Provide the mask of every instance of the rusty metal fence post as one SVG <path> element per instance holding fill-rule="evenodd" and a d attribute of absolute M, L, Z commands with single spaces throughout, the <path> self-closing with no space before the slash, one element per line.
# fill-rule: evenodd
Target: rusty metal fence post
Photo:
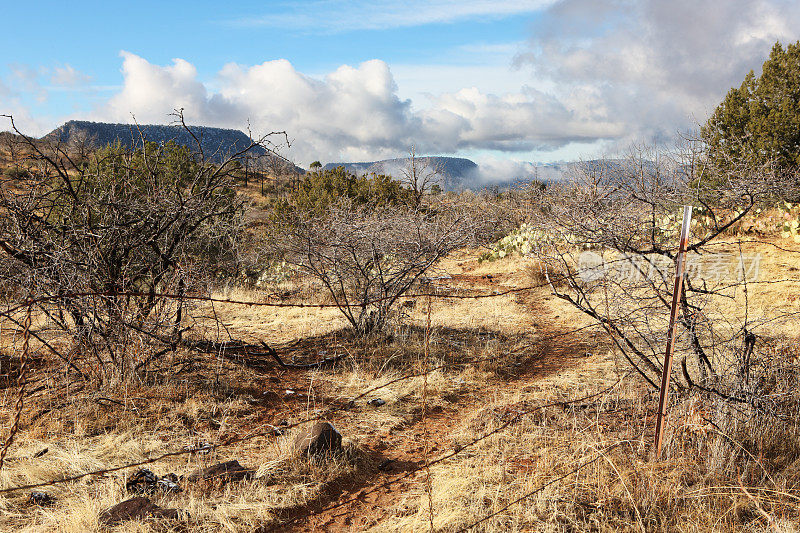
<path fill-rule="evenodd" d="M 663 367 L 655 436 L 655 456 L 656 460 L 660 459 L 664 424 L 666 415 L 675 335 L 675 326 L 679 305 L 679 301 L 682 291 L 685 266 L 685 255 L 688 243 L 692 210 L 692 206 L 684 206 L 683 217 L 681 228 L 679 248 L 676 258 L 676 270 L 666 347 Z"/>

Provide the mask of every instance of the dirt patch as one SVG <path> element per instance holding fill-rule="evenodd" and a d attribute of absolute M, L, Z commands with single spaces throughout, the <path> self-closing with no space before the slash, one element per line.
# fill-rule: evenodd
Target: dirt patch
<path fill-rule="evenodd" d="M 360 531 L 375 527 L 393 510 L 397 508 L 409 491 L 424 482 L 426 460 L 431 461 L 461 449 L 452 431 L 481 409 L 479 400 L 503 393 L 510 394 L 527 385 L 535 384 L 545 377 L 580 365 L 593 355 L 591 350 L 607 349 L 607 344 L 599 336 L 578 332 L 572 332 L 546 307 L 539 305 L 540 299 L 532 296 L 525 303 L 535 310 L 539 326 L 528 347 L 510 360 L 498 373 L 498 378 L 470 391 L 469 395 L 459 397 L 448 410 L 441 407 L 426 410 L 424 417 L 420 409 L 415 410 L 399 424 L 386 431 L 363 440 L 362 444 L 372 458 L 373 469 L 370 475 L 332 487 L 310 504 L 292 509 L 283 516 L 281 522 L 265 527 L 264 531 L 307 531 L 311 530 Z M 517 403 L 506 406 L 497 414 L 503 422 L 531 405 Z M 524 468 L 523 460 L 512 468 Z"/>

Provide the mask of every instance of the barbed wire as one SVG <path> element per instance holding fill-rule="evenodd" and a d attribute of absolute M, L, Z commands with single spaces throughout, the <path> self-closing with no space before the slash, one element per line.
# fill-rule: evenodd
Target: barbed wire
<path fill-rule="evenodd" d="M 28 299 L 2 313 L 7 315 L 26 307 L 29 311 L 34 305 L 66 298 L 95 297 L 151 297 L 252 306 L 303 308 L 337 308 L 343 305 L 327 304 L 254 301 L 167 293 L 95 291 L 43 296 Z M 587 400 L 612 390 L 625 376 L 613 385 L 600 392 L 577 399 L 540 405 L 519 413 L 493 430 L 478 437 L 454 451 L 424 464 L 354 497 L 305 515 L 280 523 L 274 527 L 283 527 L 298 521 L 345 505 L 365 495 L 390 486 L 415 474 L 422 469 L 443 462 L 512 425 L 533 412 L 553 406 L 564 406 Z M 287 430 L 315 420 L 328 417 L 338 411 L 349 408 L 354 402 L 378 390 L 402 381 L 428 375 L 442 369 L 476 364 L 510 357 L 532 346 L 527 344 L 503 354 L 464 361 L 446 363 L 402 376 L 363 391 L 342 406 L 332 406 L 321 414 L 282 426 L 279 430 Z M 87 476 L 102 475 L 149 464 L 174 457 L 208 450 L 208 445 L 171 451 L 138 461 L 51 480 L 0 489 L 2 494 L 76 481 Z M 473 528 L 563 479 L 596 462 L 603 454 L 628 441 L 620 441 L 606 448 L 591 460 L 585 461 L 569 472 L 540 486 L 503 507 L 459 530 L 465 531 Z M 405 298 L 476 299 L 491 298 L 538 289 L 550 286 L 550 281 L 537 284 L 494 291 L 490 293 L 472 294 L 412 293 L 401 296 Z M 274 425 L 269 430 L 254 432 L 244 436 L 225 439 L 212 445 L 212 449 L 220 449 L 257 438 L 278 436 Z M 542 342 L 600 326 L 599 323 L 581 327 L 536 339 L 536 342 Z M 796 279 L 766 280 L 764 283 L 783 283 L 800 281 Z M 388 298 L 374 299 L 367 304 L 378 303 Z M 442 290 L 456 290 L 458 287 L 443 287 Z M 357 307 L 365 304 L 352 304 L 344 307 Z M 5 446 L 3 456 L 9 447 Z"/>
<path fill-rule="evenodd" d="M 526 344 L 503 354 L 457 362 L 446 363 L 429 368 L 423 371 L 406 374 L 365 390 L 341 405 L 331 407 L 320 413 L 290 424 L 279 426 L 272 426 L 266 431 L 253 432 L 243 436 L 226 439 L 211 445 L 212 449 L 220 449 L 261 437 L 273 437 L 278 436 L 275 430 L 285 431 L 313 421 L 326 418 L 340 411 L 349 409 L 352 404 L 381 389 L 400 382 L 430 374 L 438 370 L 460 366 L 464 366 L 503 359 L 515 355 L 525 349 L 530 348 L 532 344 Z M 195 453 L 208 450 L 208 446 L 200 446 L 192 448 L 185 448 L 168 452 L 152 457 L 118 466 L 94 470 L 66 477 L 0 489 L 0 494 L 36 488 L 75 481 L 87 476 L 100 475 L 154 463 L 168 458 Z M 593 324 L 540 338 L 536 342 L 542 342 L 569 335 L 592 328 L 598 325 Z M 296 414 L 297 410 L 287 413 L 281 413 L 278 418 L 283 418 Z M 597 394 L 586 397 L 591 398 Z"/>
<path fill-rule="evenodd" d="M 632 372 L 629 371 L 611 385 L 600 391 L 578 398 L 546 403 L 518 412 L 511 418 L 497 427 L 481 435 L 438 458 L 425 463 L 357 495 L 315 511 L 275 524 L 262 527 L 257 531 L 272 531 L 281 529 L 297 522 L 347 505 L 381 489 L 387 488 L 403 480 L 413 476 L 422 470 L 444 462 L 513 425 L 519 422 L 526 416 L 550 407 L 564 407 L 602 396 L 617 387 Z M 139 462 L 103 469 L 46 482 L 8 488 L 0 490 L 0 494 L 41 487 L 54 484 L 75 481 L 89 475 L 101 475 L 148 464 L 170 457 L 207 450 L 207 445 L 193 449 L 170 452 Z M 625 443 L 635 441 L 643 432 L 632 439 L 620 441 L 604 448 L 593 459 L 586 461 L 565 474 L 553 479 L 534 490 L 511 502 L 502 508 L 483 517 L 458 531 L 467 531 L 488 520 L 514 505 L 540 492 L 549 486 L 564 479 L 599 460 L 604 454 Z M 265 436 L 266 432 L 239 438 L 234 438 L 213 446 L 214 450 L 260 436 Z M 370 392 L 366 390 L 361 396 L 362 397 Z M 268 433 L 274 437 L 274 432 Z M 299 425 L 304 422 L 291 425 Z"/>
<path fill-rule="evenodd" d="M 59 300 L 65 300 L 90 297 L 104 297 L 161 298 L 182 301 L 194 301 L 238 305 L 283 308 L 336 308 L 340 309 L 365 306 L 396 298 L 392 296 L 386 296 L 356 304 L 341 303 L 337 304 L 308 303 L 269 302 L 250 300 L 240 300 L 228 298 L 216 298 L 212 296 L 168 293 L 156 293 L 137 291 L 76 291 L 74 292 L 40 296 L 25 299 L 19 303 L 4 310 L 0 311 L 0 317 L 4 317 L 18 326 L 22 326 L 13 316 L 16 312 L 36 305 Z M 549 281 L 533 285 L 505 289 L 501 291 L 474 295 L 430 293 L 414 293 L 401 295 L 402 300 L 425 297 L 434 298 L 463 299 L 470 299 L 493 298 L 516 293 L 533 290 L 549 286 Z M 38 334 L 29 330 L 30 335 L 37 339 L 43 345 L 79 373 L 83 375 L 82 371 L 68 358 Z M 457 287 L 447 287 L 442 290 L 457 290 Z M 274 293 L 266 297 L 277 297 Z"/>
<path fill-rule="evenodd" d="M 390 299 L 397 299 L 397 296 L 388 296 L 372 299 L 365 302 L 353 303 L 309 303 L 275 302 L 252 300 L 242 300 L 207 296 L 167 293 L 155 293 L 132 291 L 88 291 L 82 292 L 62 293 L 31 298 L 0 312 L 0 316 L 7 316 L 27 307 L 56 300 L 92 297 L 106 297 L 161 298 L 175 300 L 183 300 L 260 307 L 289 308 L 356 308 L 383 302 Z M 538 284 L 497 290 L 490 293 L 472 294 L 411 293 L 398 296 L 404 299 L 423 298 L 452 299 L 479 299 L 494 298 L 549 287 L 553 283 L 561 281 L 560 277 L 550 282 L 546 281 Z M 748 284 L 767 284 L 800 283 L 800 278 L 783 278 L 770 280 L 748 280 Z M 617 262 L 624 263 L 630 258 L 620 258 L 604 262 L 605 267 Z M 715 287 L 720 290 L 737 286 L 742 282 L 725 286 Z M 442 287 L 442 290 L 458 290 L 458 287 Z"/>
<path fill-rule="evenodd" d="M 316 416 L 302 420 L 279 428 L 283 430 L 290 429 L 309 422 L 327 417 L 370 394 L 393 384 L 432 373 L 438 370 L 499 360 L 514 355 L 524 349 L 530 348 L 532 344 L 527 344 L 503 354 L 468 360 L 446 363 L 432 367 L 423 372 L 416 372 L 398 377 L 364 391 L 350 400 L 344 407 L 333 407 Z M 77 480 L 87 476 L 104 474 L 157 462 L 166 458 L 203 451 L 207 448 L 199 447 L 166 452 L 153 457 L 119 466 L 96 470 L 53 480 L 0 489 L 0 494 L 40 487 Z M 163 293 L 155 293 L 157 297 L 251 306 L 325 308 L 339 307 L 335 304 L 319 304 L 254 301 Z M 150 297 L 154 294 L 142 292 L 103 292 L 95 291 L 43 296 L 29 299 L 4 313 L 9 314 L 15 310 L 58 299 L 97 296 L 109 296 Z M 428 297 L 433 298 L 470 299 L 490 298 L 537 289 L 551 285 L 548 281 L 539 284 L 474 295 L 459 295 L 432 293 L 417 293 L 404 295 L 405 298 Z M 266 431 L 257 432 L 241 437 L 236 437 L 217 443 L 214 448 L 222 448 L 259 437 L 275 436 L 275 426 Z M 573 334 L 584 330 L 601 327 L 601 323 L 588 325 L 536 339 L 538 343 Z M 784 280 L 770 280 L 771 283 L 798 281 L 791 279 Z M 380 298 L 372 302 L 379 302 L 386 298 Z"/>
<path fill-rule="evenodd" d="M 7 315 L 29 306 L 56 300 L 92 297 L 110 297 L 161 298 L 175 300 L 183 300 L 260 307 L 293 308 L 356 308 L 398 298 L 394 296 L 385 296 L 358 303 L 308 303 L 274 302 L 254 300 L 242 300 L 209 296 L 168 293 L 155 293 L 135 291 L 80 291 L 82 292 L 61 293 L 54 295 L 46 295 L 27 299 L 3 311 L 2 314 Z M 474 299 L 493 298 L 511 294 L 533 290 L 549 286 L 549 282 L 543 282 L 538 284 L 506 289 L 489 293 L 466 295 L 468 294 L 416 293 L 403 294 L 399 297 L 407 299 L 413 298 Z M 442 290 L 457 290 L 459 287 L 443 287 Z M 271 294 L 266 297 L 274 297 L 277 295 Z"/>
<path fill-rule="evenodd" d="M 735 241 L 728 241 L 724 240 L 709 242 L 704 245 L 705 247 L 718 246 L 726 246 L 744 244 L 761 244 L 773 247 L 783 252 L 789 253 L 800 254 L 800 250 L 794 250 L 763 239 L 753 238 L 744 239 Z"/>

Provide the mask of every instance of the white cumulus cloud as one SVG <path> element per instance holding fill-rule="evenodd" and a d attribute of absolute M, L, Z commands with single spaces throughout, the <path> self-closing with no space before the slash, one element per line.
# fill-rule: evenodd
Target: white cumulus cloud
<path fill-rule="evenodd" d="M 621 135 L 620 125 L 603 117 L 597 117 L 577 97 L 567 103 L 530 88 L 501 95 L 487 94 L 474 87 L 430 97 L 428 105 L 418 110 L 412 109 L 411 102 L 398 97 L 398 88 L 388 65 L 380 60 L 367 61 L 357 66 L 344 65 L 318 79 L 299 72 L 287 60 L 276 60 L 250 66 L 228 63 L 217 74 L 212 83 L 201 81 L 194 66 L 182 59 L 174 59 L 171 65 L 159 66 L 131 53 L 122 52 L 124 85 L 93 118 L 129 122 L 133 116 L 141 123 L 165 123 L 174 109 L 182 108 L 191 123 L 243 129 L 250 123 L 254 135 L 274 130 L 286 130 L 294 142 L 290 155 L 303 164 L 315 159 L 326 161 L 366 160 L 393 157 L 402 154 L 414 143 L 420 151 L 442 153 L 474 149 L 517 151 L 558 148 L 572 142 L 584 142 Z"/>

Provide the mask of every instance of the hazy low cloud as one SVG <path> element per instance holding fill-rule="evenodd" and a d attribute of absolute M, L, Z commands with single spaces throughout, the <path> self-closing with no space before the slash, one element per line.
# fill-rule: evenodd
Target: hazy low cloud
<path fill-rule="evenodd" d="M 478 163 L 478 165 L 464 180 L 470 188 L 477 188 L 486 187 L 494 185 L 506 185 L 514 183 L 516 181 L 523 181 L 533 179 L 538 177 L 538 170 L 534 163 L 514 161 L 495 158 L 482 158 Z"/>
<path fill-rule="evenodd" d="M 51 84 L 58 87 L 76 87 L 90 83 L 91 77 L 77 70 L 69 64 L 65 64 L 63 65 L 54 67 L 50 79 Z"/>
<path fill-rule="evenodd" d="M 637 139 L 661 140 L 704 120 L 730 87 L 739 85 L 747 71 L 753 68 L 757 71 L 776 41 L 793 42 L 800 33 L 800 6 L 794 1 L 772 0 L 714 0 L 699 2 L 692 0 L 563 0 L 545 10 L 535 26 L 529 52 L 519 55 L 518 64 L 532 67 L 534 76 L 550 79 L 574 94 L 583 94 L 599 116 L 614 119 L 625 126 L 628 133 L 624 140 Z"/>
<path fill-rule="evenodd" d="M 319 80 L 300 73 L 285 59 L 248 67 L 229 63 L 218 74 L 212 84 L 200 81 L 194 65 L 176 58 L 171 65 L 159 66 L 131 53 L 122 52 L 124 86 L 94 118 L 130 122 L 132 115 L 141 123 L 164 123 L 175 108 L 184 108 L 188 120 L 194 123 L 240 128 L 250 123 L 255 134 L 277 129 L 286 130 L 295 141 L 291 155 L 301 162 L 317 159 L 328 161 L 381 159 L 404 153 L 413 142 L 423 152 L 450 153 L 460 150 L 484 149 L 514 152 L 556 148 L 575 141 L 590 141 L 622 135 L 621 125 L 604 117 L 596 117 L 579 95 L 563 101 L 531 89 L 524 89 L 518 93 L 501 95 L 486 94 L 474 87 L 431 97 L 427 107 L 413 111 L 410 100 L 401 100 L 397 95 L 397 87 L 388 65 L 380 60 L 367 61 L 356 67 L 343 65 Z"/>
<path fill-rule="evenodd" d="M 288 27 L 318 32 L 336 33 L 357 30 L 384 30 L 390 28 L 419 26 L 434 23 L 446 23 L 477 18 L 487 18 L 496 19 L 515 14 L 535 12 L 552 3 L 554 0 L 411 0 L 400 2 L 392 0 L 317 0 L 293 3 L 284 11 L 273 9 L 265 15 L 255 14 L 233 21 L 234 25 L 245 26 Z"/>

